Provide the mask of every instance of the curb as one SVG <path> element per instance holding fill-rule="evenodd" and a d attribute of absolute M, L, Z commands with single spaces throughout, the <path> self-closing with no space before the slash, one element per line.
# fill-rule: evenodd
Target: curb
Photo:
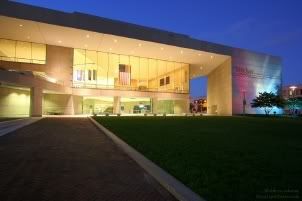
<path fill-rule="evenodd" d="M 177 199 L 180 201 L 206 201 L 186 186 L 179 181 L 174 177 L 168 173 L 137 151 L 122 140 L 113 133 L 99 123 L 91 117 L 88 117 L 95 126 L 103 132 L 116 144 L 125 152 L 145 170 L 149 174 L 156 180 L 168 191 Z"/>
<path fill-rule="evenodd" d="M 0 137 L 10 133 L 14 131 L 29 125 L 34 123 L 42 119 L 43 117 L 35 117 L 31 118 L 21 119 L 16 120 L 1 122 L 0 127 Z"/>

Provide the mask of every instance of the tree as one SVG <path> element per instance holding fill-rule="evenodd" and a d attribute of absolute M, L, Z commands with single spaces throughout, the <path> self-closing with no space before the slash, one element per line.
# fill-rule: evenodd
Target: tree
<path fill-rule="evenodd" d="M 270 93 L 266 92 L 262 92 L 264 93 L 259 93 L 259 97 L 258 95 L 255 99 L 254 98 L 251 104 L 251 107 L 255 108 L 259 107 L 264 109 L 266 115 L 270 115 L 269 114 L 273 108 L 274 107 L 283 108 L 285 103 L 282 97 L 271 92 Z"/>
<path fill-rule="evenodd" d="M 302 108 L 302 98 L 300 97 L 296 97 L 298 98 L 290 98 L 286 101 L 286 105 L 292 114 L 294 114 L 296 109 L 298 109 Z"/>

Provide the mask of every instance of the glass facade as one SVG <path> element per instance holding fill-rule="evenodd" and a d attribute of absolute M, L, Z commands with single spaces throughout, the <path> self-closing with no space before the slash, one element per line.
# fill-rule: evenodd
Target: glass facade
<path fill-rule="evenodd" d="M 186 100 L 176 99 L 167 99 L 167 98 L 152 100 L 152 98 L 146 97 L 121 97 L 119 107 L 120 105 L 120 114 L 133 115 L 146 114 L 150 113 L 167 114 L 177 114 L 186 113 L 188 106 Z M 114 97 L 106 96 L 96 96 L 98 97 L 91 96 L 83 97 L 83 101 L 82 110 L 83 114 L 95 114 L 100 115 L 108 113 L 109 114 L 114 114 Z"/>
<path fill-rule="evenodd" d="M 121 98 L 121 113 L 130 114 L 140 114 L 151 113 L 152 111 L 152 106 L 151 99 L 149 98 L 136 98 L 130 97 L 132 98 Z"/>
<path fill-rule="evenodd" d="M 83 114 L 103 114 L 107 113 L 112 114 L 113 112 L 113 97 L 104 97 L 98 96 L 100 97 L 84 97 L 83 100 Z"/>
<path fill-rule="evenodd" d="M 128 90 L 151 91 L 173 92 L 178 93 L 189 93 L 189 64 L 174 62 L 141 57 L 101 52 L 79 49 L 74 49 L 73 72 L 73 86 L 81 88 L 96 88 L 113 89 Z"/>
<path fill-rule="evenodd" d="M 40 64 L 45 64 L 46 62 L 46 45 L 42 44 L 33 43 L 27 42 L 17 41 L 4 39 L 0 39 L 0 60 L 6 61 L 19 62 L 27 63 Z"/>

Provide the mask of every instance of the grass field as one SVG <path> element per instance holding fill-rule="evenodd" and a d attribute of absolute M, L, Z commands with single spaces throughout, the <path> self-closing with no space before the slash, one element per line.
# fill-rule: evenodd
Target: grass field
<path fill-rule="evenodd" d="M 133 147 L 181 181 L 208 201 L 228 201 L 281 200 L 279 199 L 263 199 L 267 196 L 285 196 L 285 200 L 302 200 L 302 119 L 242 117 L 95 117 L 96 120 L 109 129 Z M 291 197 L 300 199 L 291 199 Z"/>

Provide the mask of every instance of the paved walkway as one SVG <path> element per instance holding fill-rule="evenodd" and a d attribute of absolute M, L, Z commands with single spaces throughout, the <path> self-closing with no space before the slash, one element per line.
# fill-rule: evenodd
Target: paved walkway
<path fill-rule="evenodd" d="M 172 196 L 131 159 L 124 153 L 109 139 L 103 134 L 86 118 L 45 118 L 38 122 L 20 129 L 10 134 L 0 137 L 0 201 L 7 201 L 98 201 L 140 201 L 175 200 Z"/>

